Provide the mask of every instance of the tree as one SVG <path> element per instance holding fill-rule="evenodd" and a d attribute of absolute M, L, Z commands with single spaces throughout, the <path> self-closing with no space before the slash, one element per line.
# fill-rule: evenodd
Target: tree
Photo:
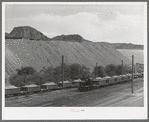
<path fill-rule="evenodd" d="M 53 75 L 54 73 L 54 78 L 56 82 L 58 82 L 62 80 L 62 65 L 60 66 L 58 66 L 54 68 L 54 72 Z M 64 80 L 69 80 L 70 78 L 70 69 L 69 65 L 68 65 L 64 63 Z"/>
<path fill-rule="evenodd" d="M 39 75 L 33 67 L 28 66 L 26 67 L 21 67 L 21 68 L 16 70 L 17 72 L 17 74 L 13 74 L 9 79 L 9 80 L 12 85 L 18 86 L 21 87 L 19 86 L 24 86 L 24 85 L 33 83 L 36 84 L 37 80 L 37 78 L 35 77 L 39 76 Z"/>
<path fill-rule="evenodd" d="M 131 69 L 127 65 L 125 65 L 122 67 L 122 65 L 119 65 L 116 67 L 116 71 L 115 72 L 116 72 L 116 75 L 121 75 L 122 74 L 122 70 L 123 70 L 123 74 L 131 73 Z M 122 69 L 123 68 L 123 69 Z"/>
<path fill-rule="evenodd" d="M 24 81 L 24 77 L 22 76 L 17 75 L 19 74 L 14 74 L 10 76 L 9 79 L 10 84 L 15 86 L 20 87 L 25 85 Z"/>
<path fill-rule="evenodd" d="M 81 73 L 81 79 L 83 80 L 90 77 L 92 75 L 90 73 L 90 69 L 83 65 L 82 64 L 80 75 Z"/>
<path fill-rule="evenodd" d="M 104 77 L 106 75 L 105 70 L 106 69 L 102 66 L 97 66 L 99 67 L 94 67 L 93 71 L 93 75 L 97 77 Z"/>
<path fill-rule="evenodd" d="M 82 74 L 82 66 L 79 64 L 75 63 L 71 65 L 70 64 L 70 69 L 71 79 L 73 80 L 83 77 L 81 76 Z"/>
<path fill-rule="evenodd" d="M 39 72 L 41 77 L 42 77 L 43 82 L 47 83 L 48 82 L 56 82 L 54 75 L 55 71 L 56 70 L 52 67 L 46 67 L 48 68 L 43 67 L 40 71 L 41 72 Z"/>
<path fill-rule="evenodd" d="M 28 75 L 33 74 L 37 71 L 32 67 L 29 66 L 25 67 L 21 67 L 21 69 L 18 69 L 16 70 L 18 75 Z"/>
<path fill-rule="evenodd" d="M 16 70 L 18 75 L 21 76 L 23 76 L 24 80 L 24 83 L 27 84 L 28 84 L 26 80 L 27 75 L 32 75 L 37 72 L 36 71 L 33 67 L 28 66 L 26 67 L 21 67 L 21 69 L 18 69 Z"/>
<path fill-rule="evenodd" d="M 42 77 L 38 74 L 40 73 L 34 73 L 33 75 L 29 74 L 31 75 L 27 75 L 26 79 L 27 81 L 27 85 L 32 84 L 40 85 L 45 83 L 42 79 Z"/>
<path fill-rule="evenodd" d="M 116 75 L 116 65 L 112 64 L 110 64 L 106 66 L 105 71 L 108 76 L 112 76 Z"/>

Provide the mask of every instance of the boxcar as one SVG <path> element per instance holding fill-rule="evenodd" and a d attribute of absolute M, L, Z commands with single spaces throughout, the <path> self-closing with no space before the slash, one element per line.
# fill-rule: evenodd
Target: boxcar
<path fill-rule="evenodd" d="M 79 79 L 72 81 L 73 88 L 74 87 L 79 87 L 80 85 L 81 79 Z"/>
<path fill-rule="evenodd" d="M 72 83 L 68 81 L 63 81 L 63 88 L 71 88 L 72 87 Z M 62 88 L 62 82 L 61 80 L 58 84 L 59 87 Z"/>
<path fill-rule="evenodd" d="M 6 96 L 11 95 L 19 95 L 21 93 L 20 88 L 21 87 L 11 86 L 5 86 L 5 94 Z"/>
<path fill-rule="evenodd" d="M 39 92 L 40 90 L 40 86 L 38 85 L 32 84 L 30 85 L 26 85 L 21 88 L 21 91 L 24 91 L 26 93 L 35 92 Z"/>
<path fill-rule="evenodd" d="M 50 83 L 46 83 L 41 85 L 41 89 L 48 91 L 49 90 L 53 90 L 58 89 L 58 85 L 57 84 L 53 82 L 48 82 Z"/>

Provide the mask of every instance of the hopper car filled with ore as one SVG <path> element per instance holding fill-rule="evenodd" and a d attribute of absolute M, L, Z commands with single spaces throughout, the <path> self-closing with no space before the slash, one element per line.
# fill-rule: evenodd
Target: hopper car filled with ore
<path fill-rule="evenodd" d="M 62 86 L 64 89 L 71 88 L 72 87 L 72 83 L 68 81 L 63 81 L 63 87 L 62 85 L 62 81 L 60 81 L 59 83 L 58 81 L 58 86 L 61 90 Z"/>
<path fill-rule="evenodd" d="M 29 93 L 35 93 L 40 92 L 41 89 L 39 85 L 31 84 L 30 85 L 26 85 L 22 87 L 21 86 L 21 91 L 24 93 L 28 94 Z"/>
<path fill-rule="evenodd" d="M 112 85 L 125 82 L 131 81 L 132 75 L 130 74 L 125 74 L 127 75 L 111 76 L 113 77 L 108 76 L 101 78 L 103 77 L 90 78 L 85 80 L 77 79 L 71 82 L 67 81 L 63 81 L 63 87 L 64 89 L 73 88 L 78 88 L 79 91 L 86 91 L 99 88 L 105 86 Z M 62 89 L 62 81 L 61 81 L 57 83 L 51 82 L 39 85 L 32 84 L 30 85 L 26 85 L 21 87 L 11 86 L 6 86 L 5 89 L 5 96 L 11 96 L 22 95 L 26 94 L 31 93 L 46 92 L 54 90 L 57 90 Z"/>
<path fill-rule="evenodd" d="M 6 97 L 11 95 L 16 96 L 16 95 L 20 95 L 21 93 L 20 87 L 17 87 L 12 85 L 10 86 L 6 86 L 5 89 L 5 95 Z"/>
<path fill-rule="evenodd" d="M 42 91 L 50 91 L 58 89 L 58 85 L 57 84 L 53 82 L 49 82 L 49 83 L 42 84 L 41 87 Z"/>

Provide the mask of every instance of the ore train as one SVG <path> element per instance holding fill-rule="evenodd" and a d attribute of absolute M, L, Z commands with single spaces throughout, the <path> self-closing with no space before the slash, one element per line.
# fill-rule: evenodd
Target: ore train
<path fill-rule="evenodd" d="M 78 89 L 80 92 L 85 91 L 91 90 L 97 88 L 104 86 L 111 85 L 123 82 L 130 81 L 131 79 L 131 74 L 129 74 L 125 75 L 114 76 L 110 77 L 108 76 L 101 78 L 102 77 L 97 77 L 93 79 L 89 79 L 83 80 L 80 79 L 72 81 L 73 82 L 65 81 L 63 83 L 63 88 L 65 89 L 70 88 L 74 88 L 74 87 L 78 88 Z M 5 87 L 5 95 L 6 97 L 11 96 L 15 96 L 27 94 L 31 93 L 44 92 L 55 90 L 63 89 L 62 88 L 62 82 L 57 83 L 57 84 L 53 82 L 49 82 L 51 83 L 47 83 L 40 85 L 30 84 L 32 85 L 26 85 L 22 87 L 8 86 Z"/>

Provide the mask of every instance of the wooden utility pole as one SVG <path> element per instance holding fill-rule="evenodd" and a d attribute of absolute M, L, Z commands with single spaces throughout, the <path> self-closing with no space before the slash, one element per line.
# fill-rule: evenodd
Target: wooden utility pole
<path fill-rule="evenodd" d="M 122 76 L 123 74 L 123 59 L 122 61 Z"/>
<path fill-rule="evenodd" d="M 96 77 L 98 77 L 98 63 L 96 63 Z"/>
<path fill-rule="evenodd" d="M 132 90 L 131 88 L 132 95 L 134 91 L 133 86 L 133 72 L 134 68 L 133 70 L 134 66 L 134 55 L 132 55 L 132 85 L 131 83 Z"/>
<path fill-rule="evenodd" d="M 63 86 L 64 76 L 64 56 L 62 54 L 62 88 L 63 90 Z"/>

